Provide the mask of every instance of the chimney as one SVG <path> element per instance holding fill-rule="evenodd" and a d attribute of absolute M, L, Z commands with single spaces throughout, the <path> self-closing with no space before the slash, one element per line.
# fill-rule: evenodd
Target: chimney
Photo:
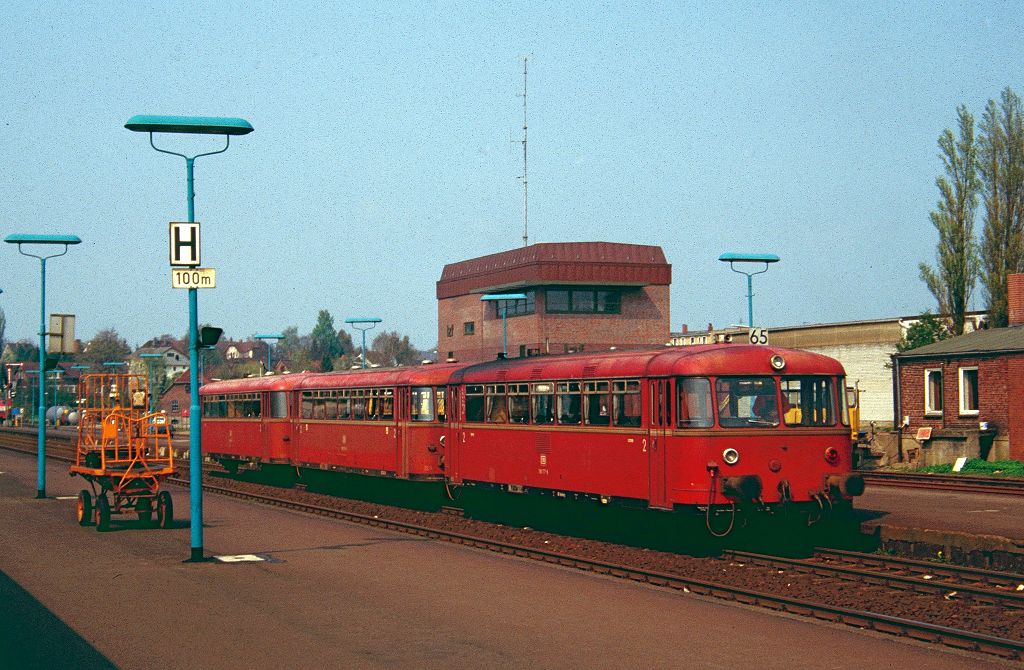
<path fill-rule="evenodd" d="M 1007 278 L 1008 318 L 1008 325 L 1013 326 L 1024 325 L 1024 273 L 1009 274 Z"/>
<path fill-rule="evenodd" d="M 682 323 L 681 331 L 684 335 L 685 334 L 688 332 L 688 325 L 684 323 L 683 325 Z"/>

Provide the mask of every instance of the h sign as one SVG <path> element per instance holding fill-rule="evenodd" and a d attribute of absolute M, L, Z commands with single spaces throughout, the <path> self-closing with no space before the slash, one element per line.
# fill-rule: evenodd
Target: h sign
<path fill-rule="evenodd" d="M 170 266 L 200 266 L 200 222 L 171 222 L 169 226 Z"/>

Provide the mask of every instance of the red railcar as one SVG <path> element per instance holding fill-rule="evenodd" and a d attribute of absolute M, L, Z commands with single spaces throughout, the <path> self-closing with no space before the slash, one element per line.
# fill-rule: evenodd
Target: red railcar
<path fill-rule="evenodd" d="M 450 499 L 465 488 L 497 494 L 501 504 L 515 505 L 522 495 L 591 500 L 602 506 L 701 512 L 712 534 L 729 531 L 738 508 L 753 514 L 792 509 L 816 515 L 861 493 L 864 483 L 852 470 L 843 368 L 836 360 L 807 352 L 760 346 L 715 345 L 645 351 L 623 351 L 494 361 L 471 366 L 451 364 L 415 368 L 311 374 L 215 383 L 203 387 L 205 450 L 231 468 L 241 462 L 268 464 L 287 462 L 301 473 L 336 471 L 363 476 L 434 483 L 433 495 L 442 487 Z M 259 416 L 244 416 L 247 401 L 255 409 L 258 395 Z M 274 406 L 273 394 L 285 397 Z"/>

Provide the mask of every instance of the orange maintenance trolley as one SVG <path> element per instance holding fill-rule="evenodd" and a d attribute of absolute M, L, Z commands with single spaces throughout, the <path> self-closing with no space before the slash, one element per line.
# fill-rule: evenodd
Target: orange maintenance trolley
<path fill-rule="evenodd" d="M 78 436 L 75 462 L 70 468 L 70 474 L 88 480 L 92 492 L 83 488 L 78 495 L 77 520 L 83 526 L 95 524 L 99 531 L 109 530 L 111 513 L 136 513 L 141 522 L 149 523 L 155 510 L 159 527 L 170 528 L 173 518 L 173 504 L 169 492 L 160 490 L 160 481 L 175 473 L 170 435 L 164 414 L 148 412 L 147 376 L 134 374 L 92 374 L 83 376 L 78 385 L 79 411 Z"/>

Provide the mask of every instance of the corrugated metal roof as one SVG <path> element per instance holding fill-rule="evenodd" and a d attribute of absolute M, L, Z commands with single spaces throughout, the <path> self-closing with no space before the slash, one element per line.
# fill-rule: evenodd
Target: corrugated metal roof
<path fill-rule="evenodd" d="M 667 285 L 671 284 L 671 269 L 661 248 L 657 246 L 602 242 L 573 242 L 569 243 L 542 243 L 445 265 L 437 285 L 438 299 L 467 294 L 495 287 L 566 283 L 616 284 L 641 286 L 650 284 Z"/>
<path fill-rule="evenodd" d="M 905 359 L 929 357 L 958 356 L 977 354 L 1007 353 L 1024 351 L 1024 326 L 1011 327 L 977 331 L 914 349 L 895 355 L 896 358 Z"/>

